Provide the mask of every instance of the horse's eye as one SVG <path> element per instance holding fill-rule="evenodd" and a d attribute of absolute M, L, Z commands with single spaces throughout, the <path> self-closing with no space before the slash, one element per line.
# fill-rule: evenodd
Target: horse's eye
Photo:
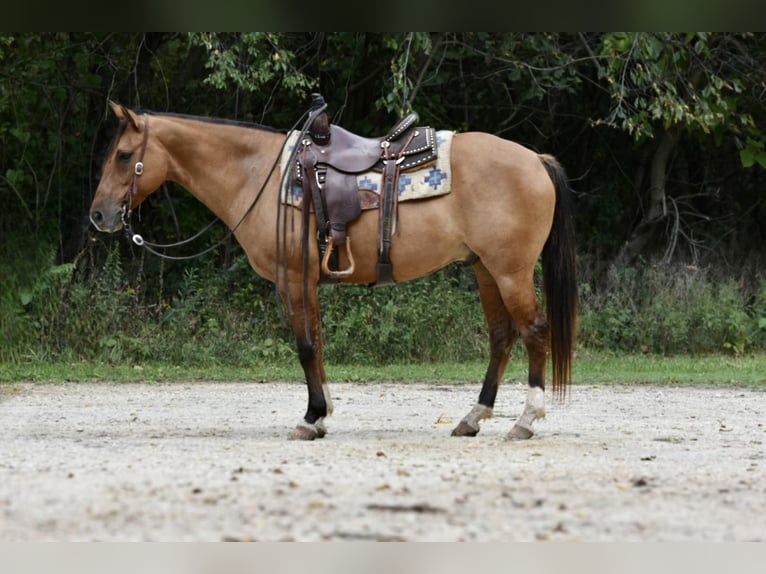
<path fill-rule="evenodd" d="M 117 160 L 124 163 L 129 161 L 132 155 L 132 152 L 128 151 L 118 151 L 117 156 Z"/>

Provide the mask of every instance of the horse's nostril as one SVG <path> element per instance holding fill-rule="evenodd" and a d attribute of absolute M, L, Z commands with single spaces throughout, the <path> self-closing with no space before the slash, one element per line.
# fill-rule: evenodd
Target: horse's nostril
<path fill-rule="evenodd" d="M 95 225 L 98 226 L 103 223 L 103 216 L 102 212 L 96 210 L 91 212 L 90 215 L 91 222 Z"/>

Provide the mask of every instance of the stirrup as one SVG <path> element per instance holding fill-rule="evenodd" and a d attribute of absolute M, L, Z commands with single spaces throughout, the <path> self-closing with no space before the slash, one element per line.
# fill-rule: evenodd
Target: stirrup
<path fill-rule="evenodd" d="M 350 276 L 355 271 L 355 262 L 352 254 L 350 242 L 350 237 L 346 237 L 346 249 L 349 260 L 349 267 L 345 270 L 333 271 L 329 269 L 329 261 L 334 245 L 332 235 L 329 238 L 329 244 L 323 258 L 321 267 L 323 272 L 328 276 L 336 279 Z"/>

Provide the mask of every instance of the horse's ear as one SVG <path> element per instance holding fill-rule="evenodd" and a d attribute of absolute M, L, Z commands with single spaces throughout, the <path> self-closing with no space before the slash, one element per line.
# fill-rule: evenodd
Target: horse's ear
<path fill-rule="evenodd" d="M 136 114 L 131 110 L 121 105 L 122 110 L 126 117 L 125 118 L 131 125 L 134 130 L 139 131 L 138 123 Z"/>
<path fill-rule="evenodd" d="M 129 122 L 132 127 L 138 132 L 138 125 L 137 118 L 134 112 L 133 112 L 123 105 L 116 103 L 109 99 L 109 104 L 113 112 L 119 120 L 123 120 Z"/>

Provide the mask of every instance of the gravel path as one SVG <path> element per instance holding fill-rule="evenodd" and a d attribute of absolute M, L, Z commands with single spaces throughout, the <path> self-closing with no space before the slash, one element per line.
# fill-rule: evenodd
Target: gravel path
<path fill-rule="evenodd" d="M 494 418 L 485 421 L 477 438 L 451 438 L 450 430 L 477 400 L 479 385 L 356 383 L 331 385 L 336 413 L 327 420 L 328 437 L 308 444 L 285 439 L 306 408 L 305 388 L 297 383 L 178 383 L 160 384 L 17 384 L 0 386 L 0 541 L 146 541 L 297 540 L 513 541 L 556 540 L 581 541 L 766 541 L 766 393 L 748 388 L 646 386 L 576 385 L 566 403 L 549 402 L 547 418 L 536 423 L 537 435 L 524 443 L 503 440 L 524 405 L 525 387 L 511 382 L 501 386 Z"/>

